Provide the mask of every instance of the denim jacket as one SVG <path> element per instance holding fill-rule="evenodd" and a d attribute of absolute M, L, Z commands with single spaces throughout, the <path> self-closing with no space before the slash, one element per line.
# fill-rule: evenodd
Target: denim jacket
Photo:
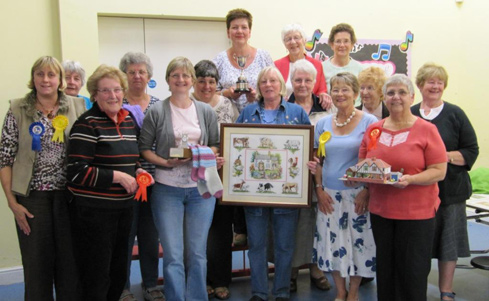
<path fill-rule="evenodd" d="M 309 125 L 311 124 L 308 116 L 304 109 L 300 106 L 296 104 L 287 102 L 282 98 L 278 111 L 277 120 L 276 124 L 285 125 Z M 251 104 L 244 108 L 237 120 L 236 123 L 261 123 L 261 119 L 260 110 L 263 110 L 263 99 L 261 99 L 255 103 Z M 261 216 L 263 213 L 263 207 L 250 206 L 245 208 L 247 213 L 256 216 Z M 287 214 L 296 211 L 296 208 L 273 208 L 273 214 Z"/>
<path fill-rule="evenodd" d="M 282 97 L 281 103 L 278 110 L 277 120 L 276 124 L 283 125 L 311 125 L 309 118 L 307 114 L 302 107 L 296 104 L 287 102 Z M 263 110 L 263 101 L 265 100 L 261 99 L 255 103 L 251 104 L 244 108 L 237 120 L 236 123 L 253 123 L 257 124 L 262 123 L 261 118 L 260 111 Z"/>

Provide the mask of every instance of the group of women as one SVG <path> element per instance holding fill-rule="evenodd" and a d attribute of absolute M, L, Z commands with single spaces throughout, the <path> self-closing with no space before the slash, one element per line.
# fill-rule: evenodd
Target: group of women
<path fill-rule="evenodd" d="M 87 81 L 90 103 L 77 94 L 85 81 L 85 72 L 77 62 L 67 61 L 62 65 L 53 57 L 41 57 L 32 67 L 29 93 L 23 98 L 12 100 L 2 130 L 0 153 L 0 179 L 10 207 L 15 217 L 24 268 L 26 300 L 53 300 L 53 283 L 58 300 L 136 300 L 130 289 L 130 264 L 132 246 L 137 235 L 145 300 L 164 300 L 165 296 L 157 287 L 158 269 L 158 242 L 162 244 L 164 252 L 165 295 L 168 300 L 204 300 L 208 298 L 229 299 L 230 293 L 233 231 L 247 234 L 251 272 L 252 301 L 268 300 L 268 260 L 276 263 L 272 294 L 276 300 L 288 300 L 297 287 L 298 268 L 305 264 L 309 265 L 311 281 L 318 289 L 327 290 L 331 287 L 323 272 L 332 272 L 337 300 L 358 300 L 362 278 L 377 279 L 378 300 L 426 300 L 427 278 L 432 257 L 439 260 L 439 287 L 442 300 L 454 300 L 453 277 L 457 258 L 469 256 L 464 203 L 472 191 L 468 174 L 478 155 L 477 138 L 468 118 L 460 108 L 441 99 L 449 78 L 444 67 L 427 63 L 417 72 L 416 83 L 424 100 L 414 107 L 414 85 L 404 74 L 386 77 L 382 69 L 375 67 L 365 68 L 348 56 L 356 41 L 353 29 L 347 24 L 334 25 L 328 40 L 335 54 L 323 64 L 305 55 L 305 33 L 298 24 L 284 27 L 282 38 L 289 55 L 274 62 L 267 52 L 249 45 L 253 17 L 244 9 L 234 9 L 227 14 L 226 23 L 231 46 L 212 61 L 204 60 L 195 65 L 183 57 L 174 58 L 167 67 L 166 76 L 171 95 L 163 101 L 146 93 L 146 87 L 153 74 L 153 66 L 145 54 L 128 52 L 121 60 L 119 68 L 100 65 Z M 179 159 L 169 157 L 170 149 L 185 143 L 202 146 L 197 157 L 216 158 L 206 172 L 206 177 L 226 163 L 219 155 L 219 123 L 314 124 L 315 150 L 324 148 L 325 155 L 307 163 L 314 176 L 313 207 L 303 209 L 250 206 L 243 209 L 246 230 L 238 232 L 234 207 L 218 205 L 209 192 L 210 178 L 195 180 L 195 158 Z M 348 168 L 359 162 L 373 162 L 380 158 L 404 174 L 394 185 L 339 181 Z M 234 85 L 243 68 L 235 62 L 238 56 L 247 58 L 243 71 L 250 84 L 250 92 L 234 91 Z M 147 202 L 133 200 L 136 195 Z"/>

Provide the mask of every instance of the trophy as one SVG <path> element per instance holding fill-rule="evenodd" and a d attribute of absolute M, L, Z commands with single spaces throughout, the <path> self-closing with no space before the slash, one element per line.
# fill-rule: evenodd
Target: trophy
<path fill-rule="evenodd" d="M 170 148 L 170 157 L 173 158 L 183 159 L 190 158 L 192 157 L 192 153 L 188 145 L 188 134 L 182 134 L 180 145 L 177 147 Z"/>
<path fill-rule="evenodd" d="M 233 53 L 233 57 L 236 61 L 236 62 L 241 69 L 241 74 L 238 78 L 238 80 L 236 83 L 236 87 L 234 91 L 235 93 L 250 92 L 250 90 L 248 87 L 248 82 L 246 78 L 243 73 L 244 72 L 244 68 L 246 65 L 246 63 L 248 56 L 237 56 Z"/>

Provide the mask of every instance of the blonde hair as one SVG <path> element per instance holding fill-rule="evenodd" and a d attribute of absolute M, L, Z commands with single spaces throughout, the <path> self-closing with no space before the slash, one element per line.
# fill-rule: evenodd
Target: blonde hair
<path fill-rule="evenodd" d="M 282 75 L 278 69 L 274 66 L 268 66 L 263 69 L 260 72 L 258 76 L 257 83 L 258 88 L 257 89 L 257 99 L 261 99 L 262 95 L 259 86 L 262 79 L 266 74 L 270 73 L 274 73 L 277 77 L 279 80 L 281 86 L 280 93 L 281 97 L 286 96 L 287 90 L 286 92 L 286 87 L 285 82 Z"/>
<path fill-rule="evenodd" d="M 173 59 L 170 62 L 167 67 L 166 74 L 166 81 L 169 85 L 169 81 L 170 75 L 174 70 L 181 68 L 185 70 L 186 72 L 190 73 L 192 80 L 194 84 L 196 80 L 196 76 L 194 67 L 192 63 L 189 59 L 185 57 L 180 56 Z"/>
<path fill-rule="evenodd" d="M 120 70 L 117 68 L 103 64 L 100 65 L 88 79 L 87 84 L 87 89 L 90 95 L 90 99 L 93 103 L 95 100 L 94 98 L 98 91 L 98 85 L 99 81 L 105 78 L 108 78 L 116 80 L 119 82 L 124 92 L 127 90 L 127 82 L 126 75 Z"/>
<path fill-rule="evenodd" d="M 358 76 L 358 80 L 360 85 L 367 82 L 372 82 L 375 88 L 376 92 L 380 95 L 380 100 L 382 101 L 384 99 L 382 91 L 382 88 L 387 78 L 385 74 L 384 70 L 378 67 L 372 66 L 361 71 Z"/>
<path fill-rule="evenodd" d="M 34 73 L 38 70 L 47 67 L 59 75 L 60 83 L 58 90 L 63 92 L 67 85 L 65 77 L 65 72 L 62 66 L 57 59 L 51 56 L 43 56 L 36 60 L 31 69 L 31 77 L 28 83 L 28 88 L 37 93 L 34 82 Z"/>
<path fill-rule="evenodd" d="M 445 89 L 447 87 L 448 81 L 448 74 L 443 66 L 441 66 L 431 62 L 427 63 L 425 63 L 418 71 L 416 77 L 416 85 L 420 88 L 424 86 L 425 82 L 429 79 L 433 78 L 437 78 L 444 82 Z"/>

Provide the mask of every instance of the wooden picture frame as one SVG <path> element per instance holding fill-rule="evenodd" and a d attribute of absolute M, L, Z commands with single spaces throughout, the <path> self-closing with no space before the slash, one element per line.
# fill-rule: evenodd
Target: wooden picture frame
<path fill-rule="evenodd" d="M 314 130 L 312 125 L 274 125 L 252 124 L 231 124 L 223 123 L 220 128 L 221 145 L 220 152 L 226 162 L 220 170 L 223 186 L 223 196 L 218 203 L 227 205 L 282 207 L 309 207 L 311 203 L 312 191 L 311 182 L 311 175 L 307 167 L 307 162 L 313 159 Z"/>

